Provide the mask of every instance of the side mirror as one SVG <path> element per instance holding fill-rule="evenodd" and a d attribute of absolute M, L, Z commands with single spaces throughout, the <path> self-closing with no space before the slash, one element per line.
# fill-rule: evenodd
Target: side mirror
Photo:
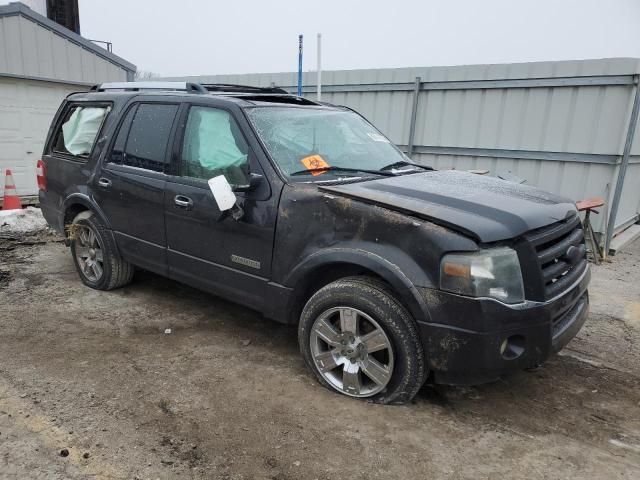
<path fill-rule="evenodd" d="M 224 175 L 219 175 L 208 180 L 208 184 L 220 211 L 223 212 L 232 209 L 236 204 L 236 197 L 231 186 Z"/>
<path fill-rule="evenodd" d="M 251 191 L 257 188 L 261 184 L 263 180 L 263 176 L 259 174 L 255 173 L 250 173 L 246 184 L 240 185 L 234 185 L 231 189 L 235 192 L 244 192 Z"/>

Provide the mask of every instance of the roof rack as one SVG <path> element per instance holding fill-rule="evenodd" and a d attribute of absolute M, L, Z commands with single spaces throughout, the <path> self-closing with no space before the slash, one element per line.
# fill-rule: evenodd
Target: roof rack
<path fill-rule="evenodd" d="M 273 86 L 271 87 L 261 87 L 233 84 L 222 84 L 201 84 L 207 91 L 214 92 L 244 93 L 263 94 L 280 94 L 289 95 L 289 92 L 281 88 Z"/>
<path fill-rule="evenodd" d="M 254 94 L 250 93 L 234 94 L 228 94 L 226 95 L 252 102 L 264 102 L 280 104 L 301 105 L 318 105 L 318 103 L 309 99 L 290 94 L 274 94 L 262 93 Z"/>
<path fill-rule="evenodd" d="M 191 82 L 165 81 L 143 81 L 139 82 L 113 82 L 94 85 L 90 91 L 104 92 L 110 90 L 134 91 L 149 90 L 178 91 L 182 91 L 194 93 L 206 93 L 210 92 L 231 93 L 266 94 L 275 95 L 290 95 L 290 93 L 283 89 L 275 86 L 269 87 L 261 87 L 233 84 L 203 84 Z"/>
<path fill-rule="evenodd" d="M 146 90 L 182 91 L 193 93 L 206 93 L 209 91 L 204 87 L 198 83 L 186 82 L 177 82 L 145 81 L 143 82 L 114 82 L 95 85 L 89 90 L 92 91 L 103 92 L 109 90 L 137 91 Z"/>

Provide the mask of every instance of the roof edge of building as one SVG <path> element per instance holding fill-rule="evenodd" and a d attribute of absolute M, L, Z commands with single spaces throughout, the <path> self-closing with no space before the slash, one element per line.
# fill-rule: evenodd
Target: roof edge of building
<path fill-rule="evenodd" d="M 95 44 L 89 40 L 62 26 L 42 15 L 36 12 L 21 2 L 12 2 L 7 5 L 0 5 L 0 18 L 5 17 L 20 15 L 48 29 L 53 31 L 57 34 L 103 58 L 121 67 L 128 72 L 135 73 L 137 69 L 135 65 Z"/>
<path fill-rule="evenodd" d="M 416 76 L 421 76 L 423 82 L 428 83 L 502 80 L 571 78 L 601 76 L 640 75 L 640 57 L 607 57 L 582 59 L 472 64 L 392 67 L 345 69 L 326 69 L 322 71 L 324 85 L 362 83 L 358 81 L 354 82 L 348 79 L 349 74 L 383 73 L 392 75 L 397 74 L 406 74 L 404 79 L 387 79 L 368 82 L 372 84 L 414 82 Z M 162 81 L 184 81 L 200 83 L 222 83 L 245 82 L 257 79 L 265 81 L 275 79 L 291 79 L 292 83 L 288 87 L 295 86 L 297 71 L 280 71 L 278 72 L 260 72 L 190 75 L 164 75 L 156 79 Z M 503 70 L 512 67 L 518 67 L 524 70 L 547 66 L 545 73 L 532 73 L 516 74 Z M 303 71 L 303 80 L 312 79 L 311 83 L 304 81 L 305 85 L 315 85 L 316 70 L 311 69 Z M 573 72 L 567 72 L 565 67 L 571 64 L 582 67 Z M 331 75 L 342 75 L 346 79 L 334 80 Z M 448 75 L 441 75 L 444 71 Z"/>

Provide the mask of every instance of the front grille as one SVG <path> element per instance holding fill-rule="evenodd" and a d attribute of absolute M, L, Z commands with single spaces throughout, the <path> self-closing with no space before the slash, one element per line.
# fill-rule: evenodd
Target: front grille
<path fill-rule="evenodd" d="M 580 219 L 577 215 L 572 218 L 531 232 L 527 236 L 527 240 L 534 250 L 537 257 L 537 262 L 543 285 L 544 298 L 549 299 L 554 297 L 566 290 L 577 280 L 587 267 L 586 249 L 583 230 Z"/>

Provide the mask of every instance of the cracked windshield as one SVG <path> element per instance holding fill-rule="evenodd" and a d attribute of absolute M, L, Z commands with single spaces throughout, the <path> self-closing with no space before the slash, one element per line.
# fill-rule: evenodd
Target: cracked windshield
<path fill-rule="evenodd" d="M 246 110 L 251 120 L 273 159 L 287 176 L 298 177 L 304 182 L 310 179 L 334 179 L 338 177 L 349 176 L 394 175 L 392 168 L 411 164 L 408 158 L 384 136 L 360 116 L 350 111 L 337 111 L 318 108 L 280 107 L 259 107 Z"/>

